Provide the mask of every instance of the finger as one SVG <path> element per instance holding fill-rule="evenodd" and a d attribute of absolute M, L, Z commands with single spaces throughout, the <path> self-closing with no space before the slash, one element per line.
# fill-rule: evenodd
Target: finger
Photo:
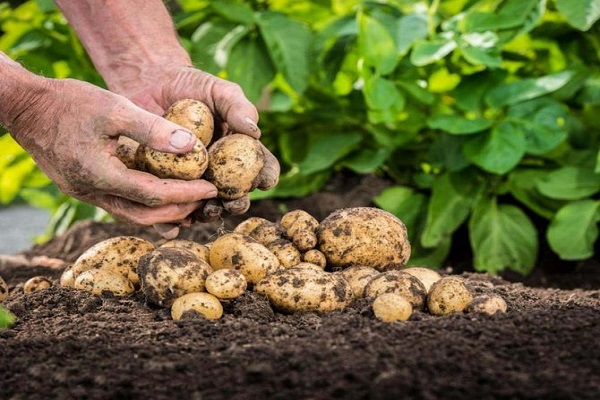
<path fill-rule="evenodd" d="M 162 238 L 169 240 L 176 239 L 179 234 L 180 229 L 179 224 L 175 223 L 158 223 L 153 225 L 154 228 L 159 234 Z"/>
<path fill-rule="evenodd" d="M 201 222 L 213 222 L 219 220 L 223 211 L 223 207 L 221 202 L 216 199 L 209 199 L 197 209 L 193 212 L 192 216 L 194 220 Z"/>
<path fill-rule="evenodd" d="M 275 156 L 261 143 L 263 153 L 264 161 L 264 165 L 259 174 L 259 180 L 256 188 L 263 190 L 267 190 L 273 187 L 278 183 L 280 172 L 280 166 L 279 162 Z"/>
<path fill-rule="evenodd" d="M 256 108 L 246 97 L 240 86 L 231 82 L 223 80 L 219 80 L 213 87 L 213 96 L 218 113 L 228 125 L 229 129 L 235 132 L 246 134 L 257 139 L 262 135 L 258 126 L 258 112 Z"/>
<path fill-rule="evenodd" d="M 223 201 L 223 209 L 227 212 L 232 215 L 240 215 L 245 213 L 250 207 L 251 202 L 249 197 L 250 196 L 246 195 L 238 199 L 226 201 Z"/>

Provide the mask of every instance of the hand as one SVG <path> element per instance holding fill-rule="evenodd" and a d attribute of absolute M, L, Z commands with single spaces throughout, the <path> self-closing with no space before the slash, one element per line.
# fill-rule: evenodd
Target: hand
<path fill-rule="evenodd" d="M 72 80 L 51 80 L 31 75 L 30 81 L 36 81 L 34 87 L 19 98 L 10 99 L 11 109 L 5 122 L 14 138 L 30 153 L 40 167 L 57 185 L 63 192 L 86 202 L 99 206 L 120 220 L 146 225 L 183 219 L 199 206 L 202 200 L 216 196 L 216 188 L 208 182 L 201 180 L 187 181 L 160 179 L 150 174 L 125 168 L 115 155 L 119 135 L 125 135 L 136 141 L 161 151 L 181 153 L 191 150 L 196 141 L 195 137 L 181 127 L 136 106 L 125 98 L 83 82 Z"/>

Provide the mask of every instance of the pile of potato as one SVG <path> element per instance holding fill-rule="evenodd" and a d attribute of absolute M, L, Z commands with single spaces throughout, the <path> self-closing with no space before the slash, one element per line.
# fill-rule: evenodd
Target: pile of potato
<path fill-rule="evenodd" d="M 170 308 L 174 320 L 200 315 L 209 319 L 221 318 L 223 312 L 223 303 L 231 301 L 251 290 L 267 297 L 274 308 L 282 312 L 326 312 L 343 309 L 358 298 L 369 298 L 375 316 L 382 321 L 406 321 L 415 310 L 443 315 L 464 311 L 493 313 L 506 311 L 506 303 L 497 295 L 475 296 L 467 281 L 457 276 L 442 276 L 434 270 L 423 267 L 404 267 L 411 253 L 404 224 L 390 213 L 372 207 L 356 207 L 336 211 L 320 222 L 303 210 L 294 210 L 287 213 L 277 222 L 255 217 L 248 218 L 229 232 L 223 233 L 212 242 L 203 244 L 186 240 L 169 240 L 157 246 L 143 239 L 128 236 L 112 238 L 92 246 L 65 270 L 60 280 L 61 285 L 87 291 L 97 295 L 126 296 L 140 290 L 150 304 Z"/>

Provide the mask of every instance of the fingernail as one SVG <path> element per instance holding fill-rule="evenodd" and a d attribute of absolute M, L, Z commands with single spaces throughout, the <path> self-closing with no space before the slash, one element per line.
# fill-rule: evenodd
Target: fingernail
<path fill-rule="evenodd" d="M 245 117 L 244 120 L 252 131 L 255 132 L 256 132 L 259 130 L 257 125 L 251 118 L 247 117 Z"/>
<path fill-rule="evenodd" d="M 184 148 L 190 143 L 191 143 L 194 137 L 190 132 L 178 129 L 172 132 L 170 139 L 170 144 L 173 148 L 178 149 Z"/>

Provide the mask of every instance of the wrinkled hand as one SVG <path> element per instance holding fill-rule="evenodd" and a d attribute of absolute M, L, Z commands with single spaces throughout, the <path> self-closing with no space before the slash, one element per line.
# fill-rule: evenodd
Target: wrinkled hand
<path fill-rule="evenodd" d="M 146 225 L 183 219 L 197 208 L 203 200 L 216 196 L 216 188 L 208 182 L 201 180 L 188 181 L 160 179 L 148 173 L 127 169 L 115 155 L 119 135 L 125 135 L 138 142 L 161 151 L 182 153 L 190 150 L 196 141 L 192 134 L 177 125 L 139 107 L 123 97 L 80 81 L 36 78 L 40 83 L 36 90 L 13 103 L 12 108 L 16 110 L 8 124 L 11 134 L 31 155 L 40 167 L 57 185 L 63 192 L 86 202 L 99 206 L 120 220 Z"/>

